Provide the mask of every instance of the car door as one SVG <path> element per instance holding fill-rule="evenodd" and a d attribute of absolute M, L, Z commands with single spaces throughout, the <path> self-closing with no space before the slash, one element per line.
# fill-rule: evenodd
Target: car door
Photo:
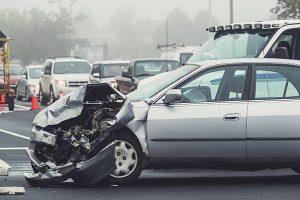
<path fill-rule="evenodd" d="M 255 66 L 253 79 L 252 94 L 252 100 L 249 102 L 247 128 L 247 153 L 248 157 L 300 157 L 300 151 L 300 94 L 300 68 L 283 64 L 281 65 L 259 65 Z"/>
<path fill-rule="evenodd" d="M 168 105 L 163 104 L 161 100 L 150 107 L 147 120 L 147 134 L 150 157 L 182 158 L 193 157 L 246 157 L 246 125 L 247 101 L 242 101 L 247 97 L 244 91 L 246 79 L 247 66 L 226 66 L 208 70 L 174 87 L 181 90 L 183 97 L 182 101 Z"/>

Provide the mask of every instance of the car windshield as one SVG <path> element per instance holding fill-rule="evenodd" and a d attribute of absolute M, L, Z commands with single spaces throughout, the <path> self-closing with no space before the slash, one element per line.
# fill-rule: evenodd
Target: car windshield
<path fill-rule="evenodd" d="M 174 70 L 178 68 L 179 68 L 179 63 L 175 61 L 163 60 L 150 60 L 148 61 L 136 61 L 135 70 L 135 77 L 150 76 L 156 75 L 157 74 Z"/>
<path fill-rule="evenodd" d="M 214 37 L 210 38 L 207 42 L 203 44 L 199 50 L 189 59 L 187 63 L 195 63 L 200 61 L 209 60 L 229 59 L 234 58 L 253 58 L 257 56 L 261 51 L 264 46 L 270 37 L 276 30 L 246 30 L 248 31 L 242 30 L 238 30 L 240 31 L 235 31 L 217 32 Z"/>
<path fill-rule="evenodd" d="M 19 69 L 20 71 L 20 69 L 12 68 L 14 69 L 10 69 L 10 75 L 20 75 L 22 74 L 18 72 L 20 72 Z M 2 67 L 0 70 L 0 76 L 3 76 L 4 75 L 4 71 Z M 21 67 L 21 73 L 22 72 L 23 68 Z"/>
<path fill-rule="evenodd" d="M 91 67 L 90 69 L 90 65 L 86 62 L 57 62 L 54 64 L 54 68 L 53 73 L 56 74 L 86 74 L 90 73 Z"/>
<path fill-rule="evenodd" d="M 127 95 L 127 98 L 132 101 L 137 101 L 144 100 L 153 96 L 173 83 L 190 73 L 200 67 L 196 65 L 187 65 L 185 66 L 180 68 L 174 71 L 165 73 L 157 76 L 155 77 L 151 80 L 144 86 L 135 90 Z"/>
<path fill-rule="evenodd" d="M 127 70 L 128 69 L 129 63 L 125 64 L 127 63 L 121 63 L 119 64 L 103 64 L 103 72 L 102 77 L 105 78 L 110 77 L 121 76 L 123 71 Z"/>
<path fill-rule="evenodd" d="M 30 78 L 33 79 L 39 79 L 40 78 L 40 74 L 42 70 L 42 68 L 33 68 L 29 70 Z"/>
<path fill-rule="evenodd" d="M 13 66 L 12 68 L 11 66 L 10 73 L 10 74 L 17 75 L 21 75 L 23 70 L 23 67 L 19 66 Z"/>

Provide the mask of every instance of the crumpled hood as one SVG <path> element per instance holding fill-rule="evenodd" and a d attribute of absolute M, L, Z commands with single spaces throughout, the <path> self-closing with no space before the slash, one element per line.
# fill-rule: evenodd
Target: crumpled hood
<path fill-rule="evenodd" d="M 33 122 L 33 126 L 34 125 L 44 128 L 50 126 L 57 125 L 66 120 L 78 117 L 81 113 L 83 109 L 84 103 L 85 102 L 103 101 L 107 95 L 117 95 L 125 101 L 126 96 L 121 93 L 113 88 L 107 83 L 102 83 L 100 84 L 90 84 L 81 86 L 77 88 L 73 91 L 67 94 L 49 106 L 38 113 Z M 123 126 L 134 118 L 132 108 L 131 102 L 126 101 L 125 106 L 124 104 L 120 111 L 116 116 L 117 120 L 116 122 L 121 121 Z M 121 118 L 126 117 L 126 120 Z"/>

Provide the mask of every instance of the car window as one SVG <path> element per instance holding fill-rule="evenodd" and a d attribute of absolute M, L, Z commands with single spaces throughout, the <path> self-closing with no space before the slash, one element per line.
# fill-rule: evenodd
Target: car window
<path fill-rule="evenodd" d="M 285 33 L 283 34 L 282 34 L 274 44 L 271 49 L 273 56 L 275 53 L 275 49 L 281 47 L 285 47 L 287 49 L 289 56 L 290 59 L 294 58 L 293 45 L 294 38 L 294 34 L 292 33 Z"/>
<path fill-rule="evenodd" d="M 183 65 L 184 64 L 192 57 L 193 53 L 181 53 L 180 56 L 180 65 Z"/>
<path fill-rule="evenodd" d="M 124 63 L 117 63 L 115 64 L 107 64 L 103 65 L 103 72 L 102 74 L 103 78 L 119 76 L 121 76 L 123 71 L 126 71 L 128 68 L 128 64 Z"/>
<path fill-rule="evenodd" d="M 135 76 L 138 77 L 147 77 L 159 74 L 165 72 L 172 71 L 178 68 L 179 68 L 179 63 L 175 61 L 163 60 L 151 60 L 147 61 L 137 61 L 135 67 Z"/>
<path fill-rule="evenodd" d="M 91 74 L 97 73 L 101 74 L 101 68 L 102 64 L 94 64 L 91 71 Z"/>
<path fill-rule="evenodd" d="M 300 84 L 299 78 L 300 74 L 300 68 L 295 67 L 283 66 L 257 66 L 256 69 L 255 93 L 255 99 L 271 99 L 294 98 L 299 98 Z"/>
<path fill-rule="evenodd" d="M 45 68 L 44 73 L 46 75 L 51 75 L 52 67 L 52 63 L 51 62 L 47 64 Z"/>
<path fill-rule="evenodd" d="M 179 87 L 181 89 L 183 97 L 182 102 L 185 103 L 199 103 L 203 102 L 226 101 L 232 101 L 241 100 L 243 94 L 246 77 L 246 73 L 247 67 L 245 66 L 239 66 L 235 67 L 224 67 L 211 70 L 203 74 L 203 73 L 198 76 L 190 81 Z"/>
<path fill-rule="evenodd" d="M 39 79 L 40 77 L 40 75 L 42 68 L 33 68 L 29 70 L 29 74 L 31 79 Z"/>
<path fill-rule="evenodd" d="M 56 74 L 89 74 L 91 69 L 90 65 L 86 62 L 56 62 L 54 65 L 53 73 Z"/>

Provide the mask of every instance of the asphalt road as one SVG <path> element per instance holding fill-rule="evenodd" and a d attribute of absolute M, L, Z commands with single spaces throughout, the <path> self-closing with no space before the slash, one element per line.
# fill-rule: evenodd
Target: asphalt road
<path fill-rule="evenodd" d="M 128 199 L 132 200 L 149 199 L 216 199 L 240 200 L 247 199 L 268 199 L 272 200 L 293 199 L 299 199 L 300 193 L 300 177 L 290 169 L 274 170 L 266 170 L 255 172 L 239 172 L 221 171 L 199 170 L 152 170 L 144 171 L 136 184 L 127 186 L 100 186 L 86 187 L 78 186 L 71 182 L 68 182 L 61 185 L 41 188 L 32 187 L 24 180 L 23 173 L 31 170 L 29 161 L 24 151 L 23 147 L 27 147 L 31 128 L 31 123 L 37 112 L 26 109 L 26 106 L 30 107 L 30 103 L 18 102 L 16 103 L 24 108 L 19 107 L 17 112 L 7 112 L 5 108 L 0 115 L 0 157 L 11 165 L 12 171 L 9 177 L 0 177 L 0 187 L 7 186 L 16 186 L 25 187 L 26 194 L 18 196 L 0 196 L 1 200 L 11 199 L 50 200 L 66 200 L 71 199 L 75 200 L 110 199 Z M 12 136 L 11 132 L 17 134 Z"/>

